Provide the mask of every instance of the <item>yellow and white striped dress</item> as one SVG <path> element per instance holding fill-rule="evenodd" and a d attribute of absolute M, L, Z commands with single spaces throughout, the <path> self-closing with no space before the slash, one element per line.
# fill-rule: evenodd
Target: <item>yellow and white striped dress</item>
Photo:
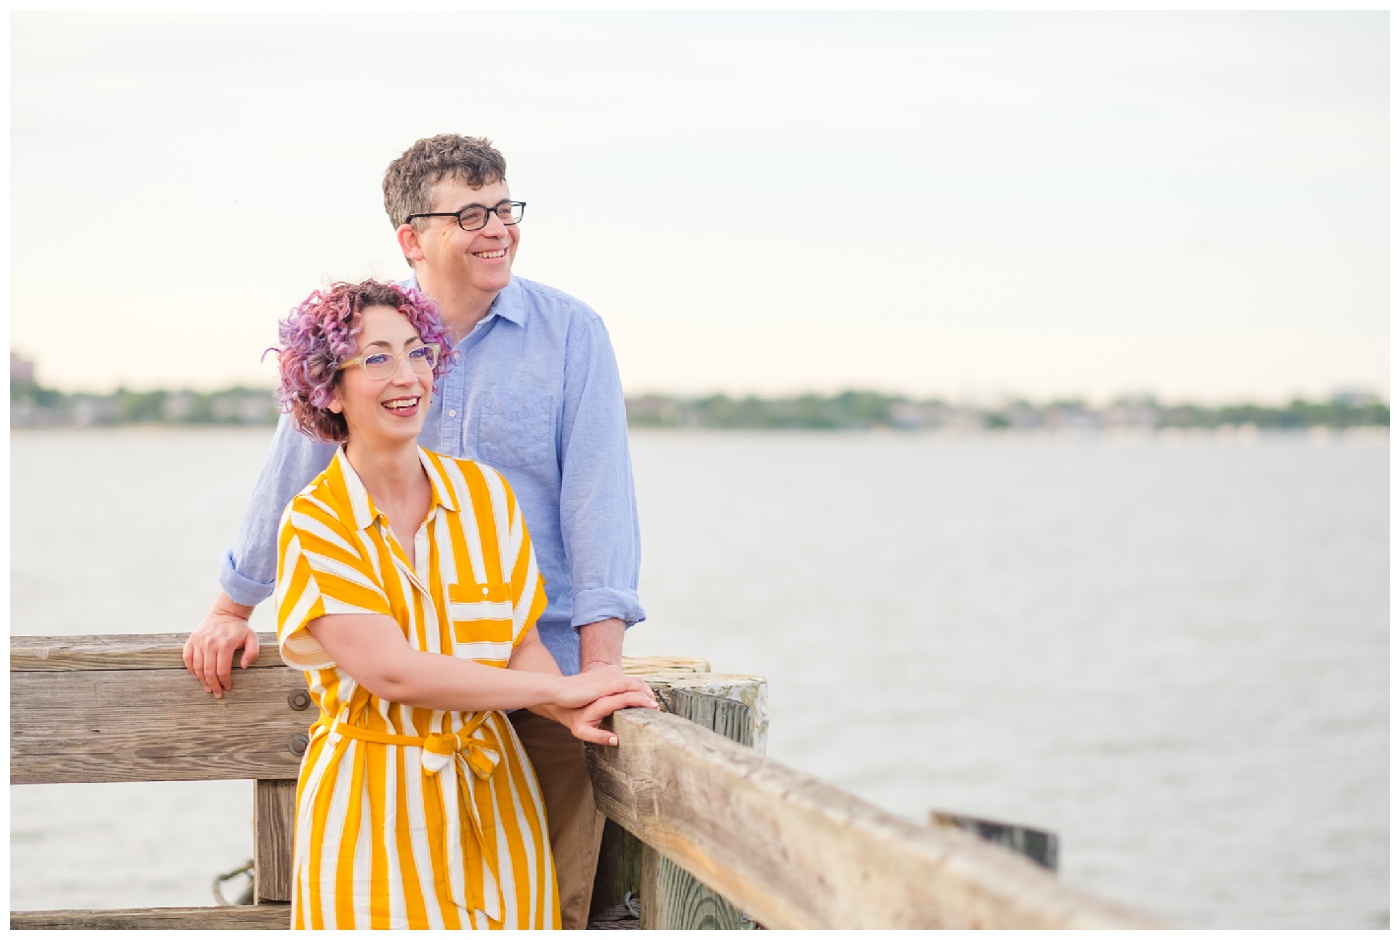
<path fill-rule="evenodd" d="M 306 671 L 311 697 L 320 707 L 298 780 L 292 908 L 293 929 L 412 928 L 475 929 L 518 928 L 556 929 L 560 926 L 556 883 L 538 782 L 506 715 L 498 711 L 458 713 L 411 707 L 377 698 L 336 665 L 304 626 L 324 614 L 387 614 L 399 623 L 412 648 L 503 667 L 547 604 L 544 587 L 518 504 L 503 477 L 487 466 L 419 450 L 432 490 L 432 505 L 415 541 L 415 571 L 341 449 L 328 468 L 290 503 L 281 520 L 276 593 L 279 641 L 284 661 Z"/>

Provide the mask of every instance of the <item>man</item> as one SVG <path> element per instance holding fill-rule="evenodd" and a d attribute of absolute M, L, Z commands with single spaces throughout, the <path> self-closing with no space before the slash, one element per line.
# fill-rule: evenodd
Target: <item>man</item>
<path fill-rule="evenodd" d="M 511 276 L 525 203 L 511 201 L 503 156 L 484 139 L 445 135 L 418 141 L 388 167 L 383 184 L 386 210 L 413 275 L 405 283 L 423 290 L 436 304 L 461 360 L 441 382 L 418 440 L 426 449 L 479 460 L 501 471 L 515 491 L 530 531 L 550 601 L 536 628 L 565 674 L 594 669 L 620 670 L 624 629 L 646 616 L 638 602 L 639 532 L 620 379 L 603 321 L 588 306 L 550 287 Z M 300 435 L 284 414 L 241 524 L 236 543 L 223 559 L 220 596 L 184 648 L 186 668 L 217 698 L 230 687 L 233 656 L 242 648 L 244 668 L 259 655 L 258 640 L 248 624 L 254 606 L 271 594 L 276 575 L 276 534 L 285 504 L 330 463 L 335 447 Z M 574 930 L 585 928 L 604 819 L 594 806 L 583 745 L 559 725 L 522 710 L 511 717 L 542 783 L 559 880 L 563 925 Z"/>

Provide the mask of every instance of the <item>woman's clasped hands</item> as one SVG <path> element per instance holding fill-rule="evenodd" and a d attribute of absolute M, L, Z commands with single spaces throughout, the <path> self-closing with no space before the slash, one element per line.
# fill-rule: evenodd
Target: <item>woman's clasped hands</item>
<path fill-rule="evenodd" d="M 560 676 L 560 691 L 555 701 L 558 712 L 556 719 L 569 728 L 575 737 L 586 742 L 607 746 L 615 746 L 619 743 L 616 734 L 601 728 L 602 721 L 616 711 L 633 707 L 659 709 L 656 697 L 645 680 L 626 675 L 617 665 L 589 670 L 572 676 Z"/>

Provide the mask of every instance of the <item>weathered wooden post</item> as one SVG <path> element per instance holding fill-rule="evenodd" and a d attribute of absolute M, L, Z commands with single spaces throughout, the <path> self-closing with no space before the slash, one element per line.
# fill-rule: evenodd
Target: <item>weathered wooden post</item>
<path fill-rule="evenodd" d="M 652 848 L 611 820 L 607 822 L 593 898 L 594 914 L 616 907 L 630 894 L 640 902 L 640 925 L 642 929 L 739 929 L 753 925 L 738 909 Z M 764 750 L 767 736 L 766 682 L 758 677 L 709 673 L 705 661 L 670 658 L 626 660 L 624 667 L 628 673 L 646 678 L 669 711 L 741 744 Z"/>
<path fill-rule="evenodd" d="M 669 929 L 743 929 L 749 920 L 735 907 L 650 846 L 643 845 L 641 859 L 641 927 L 646 930 Z M 680 688 L 671 689 L 669 711 L 746 746 L 753 746 L 753 709 L 740 701 Z"/>

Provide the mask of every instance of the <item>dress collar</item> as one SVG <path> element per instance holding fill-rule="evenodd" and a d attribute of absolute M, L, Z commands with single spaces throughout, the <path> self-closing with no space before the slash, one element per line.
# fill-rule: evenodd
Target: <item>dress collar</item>
<path fill-rule="evenodd" d="M 349 461 L 343 443 L 337 450 L 333 460 L 344 482 L 349 497 L 354 524 L 360 530 L 368 529 L 383 514 L 376 509 L 364 484 Z M 429 480 L 431 493 L 428 516 L 432 515 L 439 506 L 448 511 L 456 512 L 458 508 L 451 491 L 442 477 L 439 467 L 427 451 L 418 447 L 418 456 Z"/>

